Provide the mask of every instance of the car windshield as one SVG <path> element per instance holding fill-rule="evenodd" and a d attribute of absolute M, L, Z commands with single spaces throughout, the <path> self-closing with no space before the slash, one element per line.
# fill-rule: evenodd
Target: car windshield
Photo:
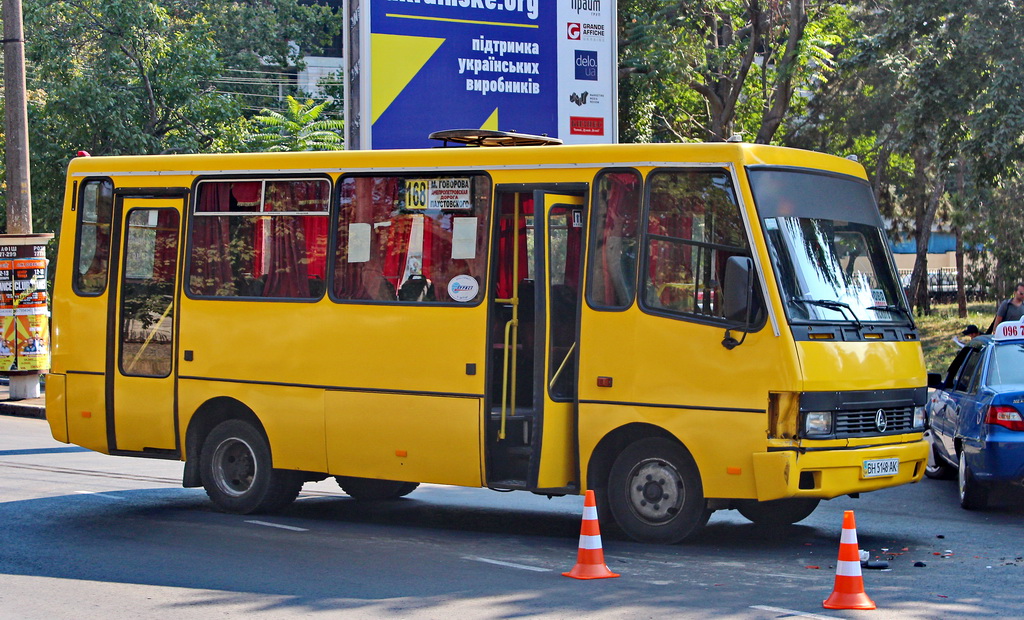
<path fill-rule="evenodd" d="M 859 180 L 809 173 L 769 169 L 751 173 L 752 186 L 764 227 L 769 252 L 791 322 L 798 323 L 819 321 L 864 323 L 868 322 L 909 323 L 911 319 L 891 263 L 881 221 L 868 186 Z"/>
<path fill-rule="evenodd" d="M 987 383 L 991 386 L 1018 384 L 1024 384 L 1024 343 L 1020 344 L 1015 343 L 1010 345 L 998 345 L 994 347 L 989 369 Z"/>

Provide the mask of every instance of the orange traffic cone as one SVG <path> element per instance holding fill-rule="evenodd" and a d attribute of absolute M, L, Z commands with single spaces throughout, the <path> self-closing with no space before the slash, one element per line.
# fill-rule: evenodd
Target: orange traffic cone
<path fill-rule="evenodd" d="M 604 559 L 599 527 L 595 496 L 591 489 L 586 492 L 582 521 L 577 563 L 571 571 L 563 573 L 564 576 L 580 579 L 595 579 L 620 577 L 620 575 L 610 571 L 606 565 Z"/>
<path fill-rule="evenodd" d="M 876 609 L 876 605 L 866 594 L 864 590 L 856 531 L 854 514 L 853 510 L 846 510 L 844 516 L 833 592 L 823 603 L 823 607 L 829 609 L 848 609 L 871 610 Z"/>

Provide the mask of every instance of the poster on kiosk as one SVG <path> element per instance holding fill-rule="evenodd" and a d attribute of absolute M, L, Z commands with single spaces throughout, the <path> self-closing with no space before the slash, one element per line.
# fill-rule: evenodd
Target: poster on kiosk
<path fill-rule="evenodd" d="M 49 367 L 50 355 L 46 281 L 47 261 L 45 257 L 45 245 L 5 245 L 0 242 L 0 372 L 46 371 Z"/>
<path fill-rule="evenodd" d="M 446 129 L 490 129 L 556 137 L 568 144 L 617 142 L 617 72 L 615 30 L 616 0 L 361 0 L 358 27 L 358 65 L 348 71 L 358 83 L 358 118 L 350 119 L 358 128 L 354 147 L 380 149 L 434 147 L 427 135 Z"/>

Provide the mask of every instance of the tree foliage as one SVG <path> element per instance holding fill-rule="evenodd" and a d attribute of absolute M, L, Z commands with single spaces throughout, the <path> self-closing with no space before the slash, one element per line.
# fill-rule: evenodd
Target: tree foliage
<path fill-rule="evenodd" d="M 986 213 L 1017 177 L 1007 177 L 1023 154 L 1021 144 L 1024 128 L 1024 49 L 1005 43 L 1017 39 L 1024 24 L 1024 7 L 1010 1 L 972 0 L 954 3 L 947 0 L 922 0 L 912 3 L 893 1 L 865 3 L 854 15 L 860 31 L 843 50 L 836 77 L 814 96 L 805 119 L 793 126 L 787 140 L 797 146 L 859 153 L 872 175 L 883 211 L 892 221 L 891 235 L 915 239 L 918 251 L 911 280 L 912 301 L 923 311 L 928 311 L 927 246 L 934 229 L 961 232 L 969 248 L 999 235 L 987 229 L 995 220 Z M 1000 273 L 1023 268 L 1022 258 L 1008 256 L 998 262 Z M 979 280 L 993 283 L 991 267 Z"/>
<path fill-rule="evenodd" d="M 345 128 L 342 120 L 320 118 L 329 104 L 328 100 L 318 104 L 309 98 L 302 103 L 292 96 L 286 96 L 286 108 L 282 111 L 266 109 L 252 119 L 255 129 L 247 136 L 246 141 L 257 149 L 271 151 L 304 151 L 337 150 L 343 148 L 344 142 L 340 132 Z"/>
<path fill-rule="evenodd" d="M 270 65 L 295 66 L 302 54 L 326 43 L 340 28 L 340 19 L 327 7 L 290 0 L 53 0 L 25 4 L 26 55 L 30 69 L 29 86 L 35 95 L 30 104 L 30 138 L 32 147 L 34 214 L 39 230 L 58 230 L 66 164 L 80 149 L 96 155 L 196 152 L 245 149 L 243 120 L 248 114 L 246 96 L 278 96 L 278 91 L 255 78 Z M 225 86 L 226 76 L 255 76 L 246 80 L 233 79 Z"/>
<path fill-rule="evenodd" d="M 824 80 L 833 63 L 829 47 L 838 40 L 838 33 L 845 22 L 843 5 L 833 2 L 807 3 L 803 0 L 780 2 L 760 0 L 633 0 L 623 3 L 620 14 L 620 85 L 624 86 L 628 101 L 642 102 L 635 110 L 626 110 L 629 125 L 650 126 L 652 116 L 654 122 L 648 135 L 657 140 L 721 141 L 737 132 L 759 143 L 770 143 L 794 111 L 799 112 L 814 85 Z"/>

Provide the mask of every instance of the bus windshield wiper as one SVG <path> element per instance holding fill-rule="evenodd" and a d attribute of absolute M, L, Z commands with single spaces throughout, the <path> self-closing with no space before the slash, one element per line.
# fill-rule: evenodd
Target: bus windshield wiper
<path fill-rule="evenodd" d="M 905 308 L 899 305 L 883 305 L 881 306 L 868 306 L 867 309 L 881 311 L 886 311 L 906 316 L 910 322 L 912 327 L 916 327 L 914 321 L 912 314 Z"/>
<path fill-rule="evenodd" d="M 822 307 L 829 309 L 839 311 L 845 318 L 849 318 L 857 327 L 859 331 L 864 327 L 853 311 L 849 304 L 835 300 L 804 299 L 792 296 L 791 301 Z"/>

